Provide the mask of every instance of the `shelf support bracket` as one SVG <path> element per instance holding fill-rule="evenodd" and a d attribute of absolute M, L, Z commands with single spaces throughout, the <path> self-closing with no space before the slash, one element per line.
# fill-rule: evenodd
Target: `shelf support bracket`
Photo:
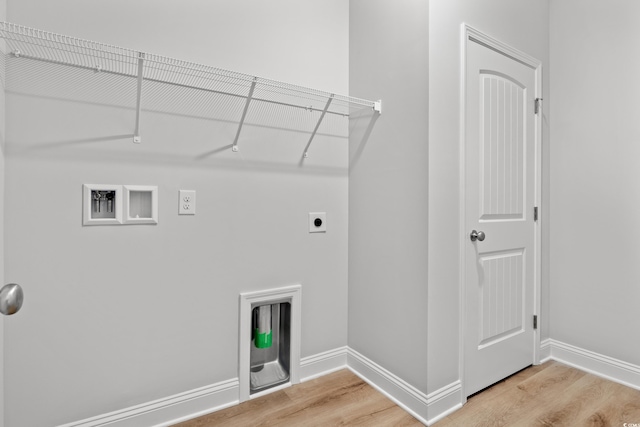
<path fill-rule="evenodd" d="M 138 61 L 137 91 L 136 112 L 136 118 L 134 134 L 133 141 L 135 143 L 141 143 L 140 128 L 141 104 L 142 90 L 144 67 L 144 61 L 145 55 L 143 52 L 139 52 Z"/>
<path fill-rule="evenodd" d="M 374 102 L 373 110 L 380 114 L 382 113 L 382 100 L 379 100 Z"/>
<path fill-rule="evenodd" d="M 306 158 L 308 157 L 308 151 L 311 144 L 322 122 L 322 121 L 326 114 L 334 98 L 334 94 L 331 94 L 327 101 L 327 102 L 315 127 L 305 148 L 303 157 Z"/>
<path fill-rule="evenodd" d="M 257 77 L 254 77 L 253 81 L 251 85 L 249 93 L 247 97 L 242 116 L 241 117 L 238 129 L 233 143 L 232 149 L 233 153 L 238 151 L 238 142 L 240 134 L 242 128 L 248 111 L 249 105 L 253 97 L 253 95 L 257 81 Z"/>

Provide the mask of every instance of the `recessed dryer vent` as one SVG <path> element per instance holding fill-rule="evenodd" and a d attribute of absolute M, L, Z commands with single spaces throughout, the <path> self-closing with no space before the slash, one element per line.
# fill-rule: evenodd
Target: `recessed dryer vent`
<path fill-rule="evenodd" d="M 249 399 L 299 382 L 300 346 L 300 304 L 301 286 L 297 285 L 283 288 L 240 294 L 240 357 L 239 366 L 240 400 L 245 401 Z"/>

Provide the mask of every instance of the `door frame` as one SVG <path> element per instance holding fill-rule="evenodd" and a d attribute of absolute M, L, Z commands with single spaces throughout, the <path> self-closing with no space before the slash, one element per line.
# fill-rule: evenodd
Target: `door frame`
<path fill-rule="evenodd" d="M 466 251 L 464 246 L 467 242 L 466 215 L 466 125 L 467 89 L 466 85 L 467 67 L 467 47 L 469 43 L 477 43 L 524 64 L 534 70 L 535 78 L 534 98 L 542 98 L 542 62 L 537 59 L 494 38 L 464 23 L 461 25 L 460 90 L 460 148 L 459 168 L 460 174 L 460 209 L 459 214 L 460 224 L 459 239 L 461 243 L 459 264 L 460 268 L 459 298 L 459 375 L 462 388 L 462 403 L 466 402 L 467 398 L 465 378 L 465 357 L 466 293 L 467 274 L 466 269 Z M 542 180 L 542 109 L 540 114 L 536 114 L 534 120 L 535 164 L 534 168 L 535 204 L 538 208 L 538 221 L 534 222 L 534 240 L 533 315 L 537 315 L 540 322 L 541 280 L 541 235 L 543 206 L 541 194 Z M 538 323 L 538 328 L 534 329 L 533 352 L 533 364 L 540 364 L 540 328 Z"/>

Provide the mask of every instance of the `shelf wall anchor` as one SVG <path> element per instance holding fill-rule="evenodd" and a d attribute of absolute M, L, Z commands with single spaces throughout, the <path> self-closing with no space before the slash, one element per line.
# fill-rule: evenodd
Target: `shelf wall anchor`
<path fill-rule="evenodd" d="M 144 62 L 145 54 L 139 51 L 138 58 L 138 65 L 137 88 L 136 115 L 136 120 L 133 141 L 135 143 L 141 143 L 140 129 L 141 107 L 142 87 L 144 76 Z"/>
<path fill-rule="evenodd" d="M 375 101 L 373 106 L 373 110 L 381 114 L 382 110 L 382 100 L 377 100 L 379 101 Z"/>
<path fill-rule="evenodd" d="M 249 105 L 253 97 L 253 95 L 257 81 L 257 77 L 254 77 L 253 81 L 250 88 L 249 93 L 246 100 L 242 116 L 241 117 L 239 125 L 234 141 L 232 148 L 232 152 L 238 152 L 238 142 L 241 131 L 248 111 Z"/>
<path fill-rule="evenodd" d="M 327 101 L 327 102 L 315 127 L 305 148 L 303 157 L 306 158 L 308 157 L 308 151 L 311 144 L 321 124 L 323 119 L 327 112 L 334 98 L 334 94 L 331 94 Z"/>

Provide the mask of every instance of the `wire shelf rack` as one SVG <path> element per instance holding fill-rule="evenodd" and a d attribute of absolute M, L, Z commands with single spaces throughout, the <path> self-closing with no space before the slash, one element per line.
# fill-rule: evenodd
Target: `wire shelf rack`
<path fill-rule="evenodd" d="M 381 101 L 372 101 L 323 91 L 177 59 L 53 33 L 6 22 L 0 22 L 0 37 L 6 41 L 7 53 L 17 58 L 22 57 L 62 65 L 129 77 L 137 79 L 136 108 L 136 122 L 133 141 L 141 143 L 140 127 L 141 109 L 144 102 L 144 83 L 150 82 L 203 91 L 226 97 L 234 98 L 244 103 L 242 114 L 238 119 L 239 124 L 232 147 L 233 151 L 238 151 L 241 132 L 247 114 L 253 103 L 275 104 L 282 107 L 307 110 L 319 115 L 304 151 L 305 157 L 325 115 L 349 116 L 351 110 L 369 108 L 381 114 Z"/>

